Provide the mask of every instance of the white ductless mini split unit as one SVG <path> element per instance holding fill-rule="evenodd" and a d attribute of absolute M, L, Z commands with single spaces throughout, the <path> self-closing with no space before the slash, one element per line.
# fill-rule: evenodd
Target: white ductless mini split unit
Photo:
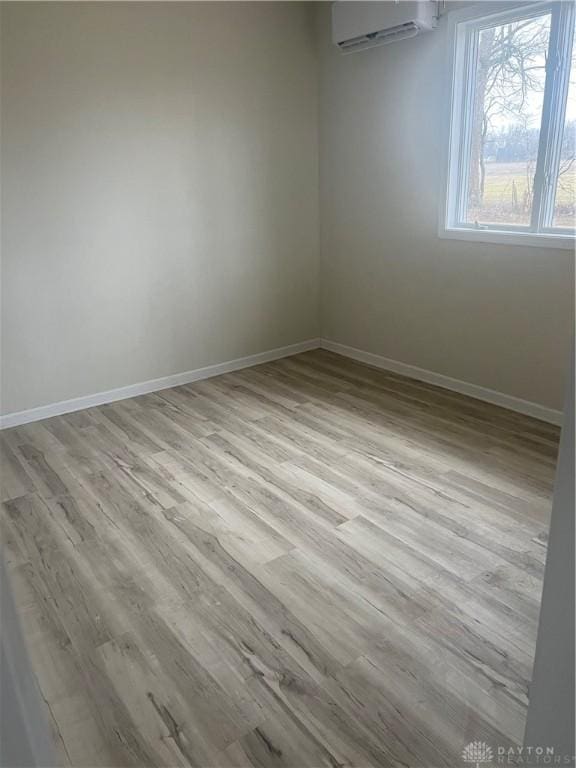
<path fill-rule="evenodd" d="M 433 0 L 391 0 L 368 2 L 361 2 L 357 0 L 338 0 L 332 4 L 332 26 L 333 42 L 345 53 L 357 51 L 412 37 L 435 28 L 437 20 L 437 3 Z"/>

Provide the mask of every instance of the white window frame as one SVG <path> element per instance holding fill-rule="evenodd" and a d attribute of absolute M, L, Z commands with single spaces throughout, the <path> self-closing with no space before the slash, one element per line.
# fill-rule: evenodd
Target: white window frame
<path fill-rule="evenodd" d="M 483 2 L 462 10 L 448 13 L 448 78 L 450 107 L 447 128 L 448 142 L 440 210 L 439 236 L 445 238 L 505 244 L 575 249 L 575 234 L 565 228 L 544 227 L 545 215 L 551 222 L 551 212 L 554 202 L 554 181 L 559 161 L 569 81 L 571 51 L 575 11 L 573 2 L 544 0 L 537 2 Z M 477 38 L 479 29 L 514 19 L 540 15 L 551 11 L 550 41 L 538 155 L 534 181 L 534 195 L 532 220 L 529 226 L 498 225 L 486 227 L 463 222 L 464 198 L 469 159 L 469 120 L 473 81 L 469 70 L 475 64 L 473 47 Z M 560 66 L 563 56 L 568 56 L 568 66 Z"/>

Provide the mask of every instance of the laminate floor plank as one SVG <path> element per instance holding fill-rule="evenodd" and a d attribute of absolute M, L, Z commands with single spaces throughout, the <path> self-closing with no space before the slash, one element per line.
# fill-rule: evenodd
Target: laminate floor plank
<path fill-rule="evenodd" d="M 261 366 L 4 431 L 0 437 L 1 531 L 9 574 L 60 765 L 96 768 L 191 766 L 233 768 L 437 768 L 459 764 L 462 747 L 474 740 L 508 748 L 522 742 L 534 653 L 559 429 L 479 401 L 318 350 Z"/>

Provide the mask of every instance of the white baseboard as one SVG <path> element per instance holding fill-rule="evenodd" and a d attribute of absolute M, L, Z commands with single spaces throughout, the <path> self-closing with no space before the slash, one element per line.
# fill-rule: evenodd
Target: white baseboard
<path fill-rule="evenodd" d="M 80 397 L 5 415 L 0 418 L 0 429 L 5 429 L 100 405 L 138 396 L 212 377 L 290 356 L 320 347 L 320 339 L 311 339 L 306 341 L 197 369 L 94 394 Z"/>
<path fill-rule="evenodd" d="M 321 339 L 320 346 L 322 348 L 381 369 L 386 370 L 472 397 L 516 412 L 522 413 L 552 424 L 562 425 L 563 412 L 493 390 L 404 363 L 325 339 Z"/>
<path fill-rule="evenodd" d="M 5 415 L 0 418 L 0 430 L 44 419 L 189 383 L 294 355 L 320 347 L 369 365 L 425 382 L 518 412 L 557 425 L 562 425 L 562 412 L 528 401 L 404 363 L 325 339 L 311 339 L 303 342 L 209 366 L 90 395 L 76 398 Z"/>

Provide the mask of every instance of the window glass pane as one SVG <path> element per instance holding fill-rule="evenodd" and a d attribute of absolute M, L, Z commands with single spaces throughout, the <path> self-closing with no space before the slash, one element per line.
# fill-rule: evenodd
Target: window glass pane
<path fill-rule="evenodd" d="M 553 227 L 574 228 L 576 224 L 576 78 L 576 45 L 573 45 L 571 66 L 565 122 L 560 157 L 559 173 L 556 186 L 553 220 Z"/>
<path fill-rule="evenodd" d="M 472 108 L 468 184 L 465 193 L 465 223 L 529 226 L 532 212 L 533 181 L 537 157 L 546 73 L 545 67 L 548 50 L 551 18 L 549 13 L 540 16 L 485 28 L 479 32 L 475 73 L 475 88 Z"/>

